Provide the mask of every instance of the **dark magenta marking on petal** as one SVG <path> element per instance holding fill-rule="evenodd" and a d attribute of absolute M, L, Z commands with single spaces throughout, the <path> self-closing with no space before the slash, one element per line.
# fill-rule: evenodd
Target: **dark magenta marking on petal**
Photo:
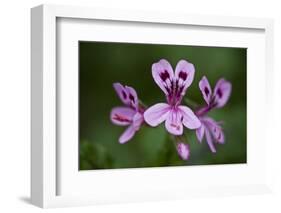
<path fill-rule="evenodd" d="M 182 85 L 179 89 L 179 96 L 182 92 L 184 87 Z"/>
<path fill-rule="evenodd" d="M 204 91 L 206 95 L 207 96 L 208 96 L 210 91 L 209 90 L 206 86 L 204 89 Z"/>
<path fill-rule="evenodd" d="M 172 123 L 171 122 L 171 127 L 175 128 L 176 130 L 180 130 L 180 126 L 176 124 Z"/>
<path fill-rule="evenodd" d="M 126 99 L 127 99 L 127 95 L 123 90 L 122 92 L 123 98 Z"/>
<path fill-rule="evenodd" d="M 186 72 L 180 71 L 179 74 L 179 78 L 183 79 L 184 82 L 187 78 L 188 74 Z"/>
<path fill-rule="evenodd" d="M 222 139 L 221 138 L 221 133 L 219 133 L 219 135 L 217 139 L 218 140 Z"/>
<path fill-rule="evenodd" d="M 217 90 L 217 93 L 220 99 L 221 97 L 222 99 L 222 92 L 220 88 Z"/>
<path fill-rule="evenodd" d="M 131 121 L 127 118 L 121 115 L 115 114 L 114 115 L 113 119 L 114 119 L 121 122 L 129 122 Z"/>
<path fill-rule="evenodd" d="M 160 78 L 163 80 L 161 81 L 166 81 L 169 77 L 170 79 L 170 76 L 167 70 L 163 70 L 165 71 L 160 73 Z"/>
<path fill-rule="evenodd" d="M 175 95 L 177 93 L 178 89 L 178 80 L 177 78 L 175 85 L 175 91 L 174 89 Z"/>
<path fill-rule="evenodd" d="M 174 85 L 174 81 L 171 81 L 171 87 L 173 90 Z"/>
<path fill-rule="evenodd" d="M 182 86 L 181 85 L 176 93 L 176 97 L 180 97 L 184 87 Z"/>
<path fill-rule="evenodd" d="M 168 93 L 169 95 L 171 92 L 171 91 L 169 87 L 168 86 L 164 86 Z"/>
<path fill-rule="evenodd" d="M 134 104 L 135 102 L 135 100 L 133 95 L 131 94 L 129 94 L 129 98 Z"/>

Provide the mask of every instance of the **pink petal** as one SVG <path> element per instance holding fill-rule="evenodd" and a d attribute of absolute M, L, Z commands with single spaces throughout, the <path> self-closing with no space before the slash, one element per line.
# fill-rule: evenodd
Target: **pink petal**
<path fill-rule="evenodd" d="M 135 130 L 133 126 L 131 124 L 124 132 L 120 137 L 119 139 L 119 143 L 123 144 L 127 142 L 131 139 L 132 139 L 136 131 Z"/>
<path fill-rule="evenodd" d="M 215 146 L 214 146 L 211 135 L 208 129 L 205 129 L 205 134 L 207 143 L 211 151 L 214 153 L 216 152 Z"/>
<path fill-rule="evenodd" d="M 205 76 L 200 80 L 199 85 L 199 87 L 203 96 L 204 99 L 209 106 L 212 96 L 212 91 L 209 83 L 207 78 Z"/>
<path fill-rule="evenodd" d="M 165 126 L 168 132 L 174 135 L 182 135 L 183 133 L 183 129 L 182 120 L 181 122 L 182 117 L 181 113 L 177 110 L 171 109 L 173 110 L 170 110 L 167 118 L 165 124 Z"/>
<path fill-rule="evenodd" d="M 129 100 L 130 106 L 134 108 L 134 109 L 138 109 L 138 97 L 136 91 L 135 92 L 134 88 L 127 86 L 125 86 Z"/>
<path fill-rule="evenodd" d="M 144 113 L 144 118 L 146 122 L 147 123 L 151 126 L 155 127 L 156 126 L 163 122 L 167 117 L 169 113 L 170 107 L 168 104 L 164 103 L 160 103 L 156 104 L 147 109 Z"/>
<path fill-rule="evenodd" d="M 205 128 L 202 122 L 201 125 L 197 130 L 196 128 L 196 134 L 197 138 L 200 143 L 202 142 L 204 136 L 204 132 Z"/>
<path fill-rule="evenodd" d="M 125 105 L 129 105 L 130 102 L 129 97 L 127 93 L 127 90 L 126 89 L 122 84 L 118 83 L 114 83 L 113 86 L 116 92 L 120 99 Z"/>
<path fill-rule="evenodd" d="M 214 90 L 214 94 L 216 103 L 216 107 L 219 108 L 224 106 L 227 102 L 229 98 L 231 93 L 231 89 L 232 87 L 231 83 L 223 79 L 220 79 L 217 83 Z"/>
<path fill-rule="evenodd" d="M 189 156 L 190 156 L 190 152 L 189 145 L 184 143 L 178 143 L 177 146 L 177 151 L 180 157 L 184 160 L 188 160 Z"/>
<path fill-rule="evenodd" d="M 186 90 L 191 84 L 193 82 L 195 70 L 194 65 L 184 60 L 180 60 L 177 65 L 175 71 L 175 77 L 176 81 L 174 81 L 178 84 L 177 86 L 178 90 L 177 92 L 181 97 L 185 95 Z"/>
<path fill-rule="evenodd" d="M 144 120 L 143 116 L 144 115 L 138 112 L 134 115 L 133 119 L 133 123 L 132 124 L 134 128 L 136 131 L 139 130 L 139 129 L 141 126 Z"/>
<path fill-rule="evenodd" d="M 190 129 L 196 129 L 200 127 L 201 123 L 197 116 L 195 115 L 191 109 L 185 106 L 182 106 L 182 105 L 178 107 L 182 115 L 182 119 L 183 119 L 182 121 L 185 127 L 189 128 Z"/>
<path fill-rule="evenodd" d="M 218 124 L 218 123 L 211 118 L 209 117 L 205 117 L 204 120 L 205 120 L 204 123 L 206 123 L 208 126 L 208 128 L 211 132 L 215 140 L 215 142 L 217 142 L 221 144 L 225 143 L 224 142 L 224 134 L 221 127 Z"/>
<path fill-rule="evenodd" d="M 128 107 L 116 107 L 111 110 L 111 114 L 110 117 L 112 122 L 117 125 L 124 126 L 128 125 L 132 123 L 133 117 L 134 116 L 136 112 L 132 109 Z"/>
<path fill-rule="evenodd" d="M 216 139 L 216 143 L 217 142 L 220 144 L 224 144 L 225 140 L 224 132 L 223 132 L 222 128 L 219 128 L 215 130 L 218 132 Z"/>
<path fill-rule="evenodd" d="M 172 84 L 174 76 L 173 70 L 172 67 L 168 61 L 164 59 L 162 59 L 158 62 L 153 64 L 152 67 L 152 73 L 154 80 L 157 84 L 167 96 L 172 90 Z"/>

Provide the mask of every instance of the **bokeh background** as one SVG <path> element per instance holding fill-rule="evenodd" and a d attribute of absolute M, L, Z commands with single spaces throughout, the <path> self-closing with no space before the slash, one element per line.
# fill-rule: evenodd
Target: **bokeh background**
<path fill-rule="evenodd" d="M 243 48 L 205 47 L 195 46 L 140 44 L 79 41 L 79 166 L 80 170 L 124 168 L 154 167 L 167 166 L 221 164 L 246 163 L 246 152 L 247 148 L 246 139 L 246 73 L 247 50 Z M 154 82 L 151 72 L 151 65 L 163 58 L 167 59 L 174 68 L 180 59 L 184 59 L 194 64 L 196 71 L 194 81 L 188 89 L 185 97 L 187 103 L 201 105 L 205 104 L 199 89 L 198 84 L 203 75 L 207 76 L 213 89 L 218 78 L 224 77 L 232 83 L 232 92 L 229 102 L 223 108 L 213 110 L 209 115 L 218 121 L 222 121 L 226 140 L 224 145 L 216 145 L 217 153 L 211 153 L 205 140 L 201 144 L 196 140 L 195 132 L 185 128 L 185 134 L 191 150 L 190 160 L 186 161 L 181 160 L 178 155 L 173 142 L 166 131 L 163 124 L 155 128 L 145 126 L 140 129 L 132 140 L 125 144 L 119 144 L 118 139 L 126 127 L 116 126 L 110 122 L 110 112 L 113 107 L 122 105 L 112 86 L 113 82 L 117 82 L 134 87 L 143 103 L 150 106 L 158 102 L 165 102 L 165 95 Z"/>

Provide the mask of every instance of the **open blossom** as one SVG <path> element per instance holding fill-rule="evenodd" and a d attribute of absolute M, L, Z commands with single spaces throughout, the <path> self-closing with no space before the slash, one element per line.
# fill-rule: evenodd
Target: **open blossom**
<path fill-rule="evenodd" d="M 216 152 L 215 145 L 214 147 L 213 139 L 217 143 L 223 144 L 225 139 L 224 138 L 224 134 L 222 128 L 218 122 L 207 116 L 208 112 L 215 108 L 220 108 L 224 106 L 227 102 L 230 96 L 231 92 L 231 83 L 223 79 L 221 79 L 217 82 L 215 87 L 214 92 L 212 92 L 208 79 L 204 76 L 199 83 L 199 87 L 205 101 L 207 105 L 199 109 L 196 114 L 199 118 L 201 122 L 201 126 L 196 130 L 197 139 L 198 139 L 200 143 L 203 139 L 204 135 L 211 151 Z"/>
<path fill-rule="evenodd" d="M 213 141 L 213 139 L 216 143 L 223 144 L 224 142 L 224 134 L 222 129 L 220 125 L 215 121 L 211 118 L 207 116 L 199 117 L 199 118 L 201 122 L 201 126 L 196 130 L 197 140 L 198 138 L 199 142 L 202 142 L 204 135 L 205 135 L 206 140 L 209 147 L 211 151 L 215 153 L 216 151 Z"/>
<path fill-rule="evenodd" d="M 158 103 L 152 106 L 145 111 L 144 116 L 145 121 L 150 125 L 154 127 L 165 121 L 165 126 L 168 132 L 174 135 L 183 135 L 183 125 L 190 129 L 197 129 L 201 124 L 200 120 L 197 117 L 189 107 L 182 105 L 180 105 L 188 87 L 190 86 L 194 78 L 195 68 L 192 64 L 184 60 L 180 60 L 177 65 L 174 73 L 173 69 L 169 62 L 165 59 L 161 59 L 160 61 L 152 65 L 152 74 L 155 82 L 159 86 L 166 96 L 167 103 Z"/>
<path fill-rule="evenodd" d="M 127 86 L 124 86 L 119 83 L 114 83 L 113 86 L 124 106 L 122 106 L 116 107 L 111 110 L 111 114 L 110 116 L 113 123 L 120 126 L 128 126 L 124 133 L 120 136 L 119 141 L 121 144 L 125 143 L 131 139 L 140 128 L 143 123 L 144 119 L 143 118 L 143 113 L 144 109 L 140 107 L 139 106 L 137 94 L 135 90 L 131 87 Z"/>

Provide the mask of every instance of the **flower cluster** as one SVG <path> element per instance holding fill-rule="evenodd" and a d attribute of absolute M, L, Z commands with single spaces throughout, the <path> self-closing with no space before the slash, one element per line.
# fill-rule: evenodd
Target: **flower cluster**
<path fill-rule="evenodd" d="M 190 153 L 189 145 L 185 141 L 185 137 L 182 137 L 184 127 L 196 131 L 198 141 L 202 142 L 204 135 L 212 153 L 216 151 L 213 141 L 220 144 L 224 144 L 224 134 L 220 125 L 222 122 L 217 122 L 207 115 L 212 109 L 223 107 L 229 99 L 231 91 L 231 83 L 223 79 L 218 80 L 213 93 L 206 77 L 204 76 L 199 83 L 199 87 L 206 103 L 206 105 L 193 110 L 187 106 L 182 104 L 182 100 L 186 93 L 188 88 L 192 83 L 194 79 L 195 71 L 194 65 L 184 60 L 179 60 L 174 71 L 168 60 L 163 59 L 152 65 L 152 75 L 155 82 L 165 94 L 166 98 L 166 103 L 158 103 L 147 108 L 141 105 L 136 92 L 132 87 L 124 86 L 119 83 L 114 83 L 113 86 L 124 106 L 114 107 L 111 112 L 111 120 L 114 124 L 122 126 L 128 126 L 119 139 L 119 143 L 125 143 L 129 141 L 141 127 L 145 123 L 154 128 L 165 121 L 165 127 L 168 133 L 174 136 L 177 151 L 181 159 L 185 160 L 189 159 Z"/>

